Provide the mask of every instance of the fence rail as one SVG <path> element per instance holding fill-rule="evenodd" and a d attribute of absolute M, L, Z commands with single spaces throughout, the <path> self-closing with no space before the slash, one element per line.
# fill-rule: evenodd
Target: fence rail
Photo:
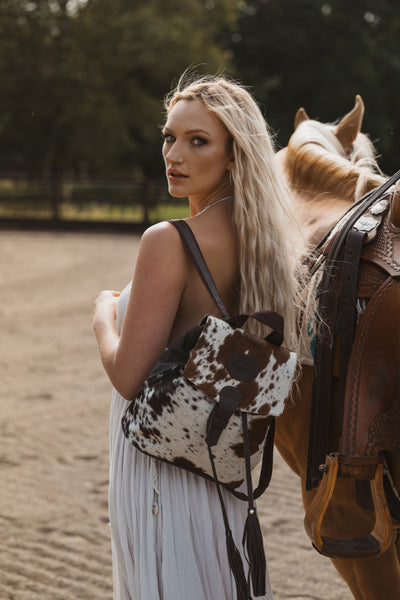
<path fill-rule="evenodd" d="M 172 199 L 167 192 L 165 181 L 145 179 L 141 181 L 126 179 L 67 179 L 60 180 L 48 179 L 24 179 L 12 177 L 0 177 L 0 227 L 5 228 L 95 230 L 142 231 L 148 226 L 157 221 L 187 214 L 186 201 L 182 199 Z"/>

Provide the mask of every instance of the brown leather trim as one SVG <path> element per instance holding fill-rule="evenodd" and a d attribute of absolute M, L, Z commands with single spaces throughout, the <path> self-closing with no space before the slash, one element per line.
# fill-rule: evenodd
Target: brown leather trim
<path fill-rule="evenodd" d="M 382 439 L 370 429 L 371 423 L 381 415 L 390 414 L 395 404 L 400 402 L 399 386 L 400 326 L 399 310 L 400 304 L 400 280 L 395 280 L 389 277 L 370 300 L 361 318 L 357 329 L 349 366 L 345 398 L 342 438 L 340 453 L 350 455 L 375 455 L 382 449 L 389 450 L 400 449 L 400 419 L 392 423 L 392 432 L 386 430 Z"/>
<path fill-rule="evenodd" d="M 383 466 L 381 462 L 375 465 L 375 474 L 370 483 L 376 518 L 374 527 L 371 533 L 359 538 L 333 538 L 322 535 L 321 530 L 324 518 L 334 492 L 339 468 L 339 457 L 331 455 L 326 457 L 326 469 L 317 491 L 306 513 L 304 523 L 306 532 L 310 538 L 315 548 L 322 554 L 331 558 L 369 558 L 379 556 L 387 550 L 393 539 L 393 526 L 384 492 L 383 481 Z"/>

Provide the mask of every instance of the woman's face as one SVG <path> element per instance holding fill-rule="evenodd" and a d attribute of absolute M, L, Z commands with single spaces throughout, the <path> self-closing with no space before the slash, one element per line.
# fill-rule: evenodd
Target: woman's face
<path fill-rule="evenodd" d="M 163 129 L 164 142 L 162 151 L 166 169 L 169 191 L 172 196 L 179 197 L 189 197 L 193 200 L 206 198 L 227 182 L 228 168 L 232 159 L 228 132 L 220 120 L 206 109 L 201 101 L 196 99 L 191 101 L 179 100 L 169 112 L 167 121 Z"/>

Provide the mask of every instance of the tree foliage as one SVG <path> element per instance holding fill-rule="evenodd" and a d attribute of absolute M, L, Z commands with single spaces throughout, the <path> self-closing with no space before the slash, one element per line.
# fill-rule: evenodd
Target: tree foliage
<path fill-rule="evenodd" d="M 254 88 L 256 97 L 266 106 L 266 118 L 278 133 L 280 144 L 285 145 L 293 128 L 293 116 L 299 106 L 304 106 L 310 117 L 331 122 L 351 109 L 357 92 L 363 97 L 366 108 L 363 129 L 370 134 L 382 156 L 381 164 L 389 173 L 399 168 L 400 105 L 397 101 L 400 90 L 400 4 L 389 0 L 281 0 L 254 0 L 243 3 L 237 30 L 234 35 L 232 45 L 234 63 L 243 80 Z"/>
<path fill-rule="evenodd" d="M 218 39 L 219 30 L 234 20 L 230 2 L 220 3 L 218 10 L 211 10 L 200 0 L 92 0 L 71 10 L 67 0 L 0 0 L 0 78 L 2 85 L 0 100 L 0 152 L 4 158 L 1 170 L 22 171 L 29 174 L 65 175 L 131 173 L 135 170 L 144 174 L 158 172 L 160 165 L 159 154 L 160 138 L 158 126 L 162 121 L 162 98 L 169 89 L 172 80 L 189 65 L 201 63 L 199 70 L 216 70 L 226 59 L 223 45 Z M 215 13 L 211 25 L 207 27 L 210 12 Z"/>
<path fill-rule="evenodd" d="M 190 65 L 198 65 L 199 72 L 215 72 L 222 68 L 250 86 L 264 107 L 267 120 L 278 133 L 279 143 L 285 145 L 293 127 L 293 118 L 298 106 L 304 106 L 310 116 L 326 121 L 334 120 L 351 108 L 356 94 L 361 93 L 366 106 L 364 130 L 369 132 L 383 157 L 381 163 L 388 173 L 398 168 L 400 105 L 397 101 L 400 84 L 400 5 L 390 0 L 286 0 L 85 0 L 0 0 L 0 172 L 55 176 L 153 174 L 161 172 L 159 126 L 163 121 L 162 99 L 174 80 Z"/>

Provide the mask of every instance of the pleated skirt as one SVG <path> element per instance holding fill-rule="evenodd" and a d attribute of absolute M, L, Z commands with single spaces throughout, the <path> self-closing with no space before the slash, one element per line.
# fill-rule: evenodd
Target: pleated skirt
<path fill-rule="evenodd" d="M 109 512 L 112 544 L 114 600 L 236 600 L 236 589 L 227 558 L 223 520 L 215 484 L 195 475 L 151 458 L 134 448 L 124 437 L 121 426 L 121 417 L 129 403 L 114 390 L 112 399 L 110 415 L 110 465 Z M 223 489 L 224 500 L 230 525 L 236 545 L 242 553 L 241 542 L 248 506 Z M 272 592 L 267 572 L 267 592 L 263 600 L 272 600 Z"/>

